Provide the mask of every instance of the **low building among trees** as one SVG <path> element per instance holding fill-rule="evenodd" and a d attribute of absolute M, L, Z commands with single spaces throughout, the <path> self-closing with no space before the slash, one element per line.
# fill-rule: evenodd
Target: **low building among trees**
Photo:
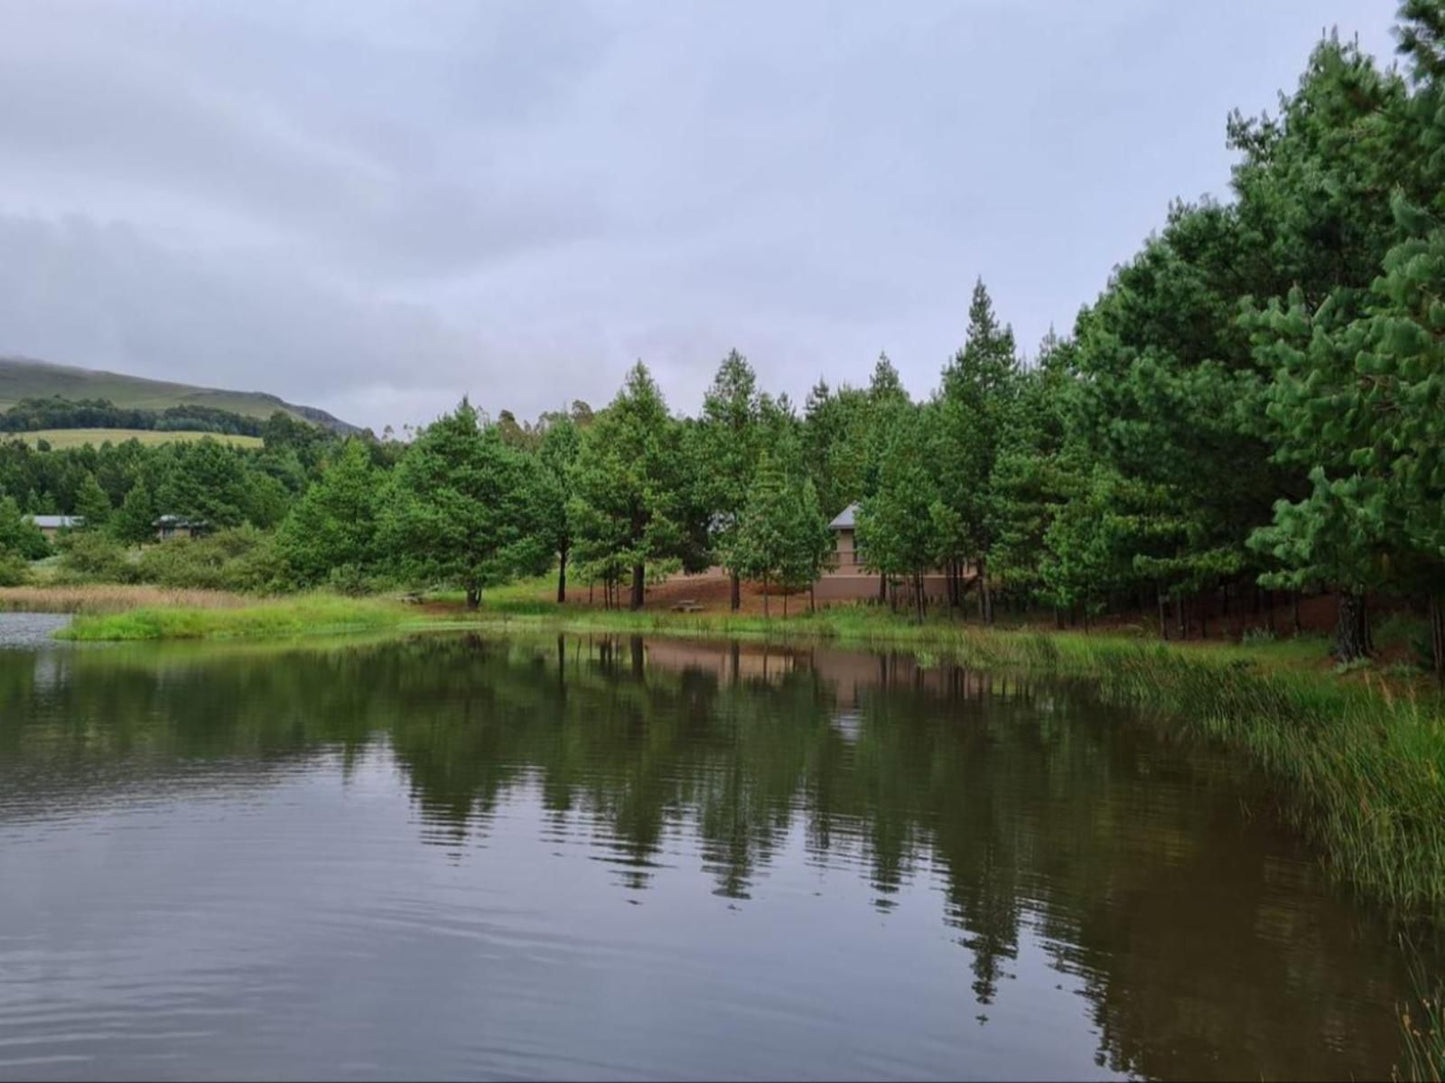
<path fill-rule="evenodd" d="M 43 534 L 47 541 L 53 543 L 62 532 L 84 528 L 85 520 L 84 516 L 66 515 L 52 515 L 36 515 L 28 517 L 33 524 Z"/>
<path fill-rule="evenodd" d="M 151 524 L 156 530 L 158 540 L 163 541 L 177 537 L 187 537 L 194 538 L 203 536 L 210 530 L 207 521 L 174 515 L 162 515 Z"/>
<path fill-rule="evenodd" d="M 849 505 L 830 522 L 828 528 L 833 537 L 834 562 L 824 568 L 814 587 L 814 596 L 819 603 L 885 599 L 885 578 L 875 569 L 871 568 L 857 540 L 857 502 Z M 941 570 L 933 570 L 923 577 L 925 595 L 932 601 L 946 601 L 948 597 L 948 576 Z"/>

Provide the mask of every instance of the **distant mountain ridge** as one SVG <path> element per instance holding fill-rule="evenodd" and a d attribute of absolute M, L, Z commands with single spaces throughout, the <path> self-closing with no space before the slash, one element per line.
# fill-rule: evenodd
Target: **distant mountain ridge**
<path fill-rule="evenodd" d="M 7 409 L 23 399 L 57 396 L 67 399 L 106 399 L 118 406 L 158 410 L 173 406 L 200 405 L 265 419 L 278 410 L 346 436 L 363 430 L 316 407 L 290 403 L 271 393 L 228 391 L 53 363 L 27 358 L 0 356 L 0 410 Z"/>

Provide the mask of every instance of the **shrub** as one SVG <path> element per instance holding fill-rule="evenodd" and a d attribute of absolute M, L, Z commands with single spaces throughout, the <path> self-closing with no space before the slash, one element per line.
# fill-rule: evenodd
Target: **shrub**
<path fill-rule="evenodd" d="M 271 538 L 252 527 L 244 526 L 196 539 L 183 537 L 171 539 L 146 549 L 141 556 L 137 571 L 142 581 L 175 588 L 261 592 L 276 589 L 283 578 L 284 569 Z"/>
<path fill-rule="evenodd" d="M 58 543 L 62 551 L 59 579 L 74 582 L 99 582 L 128 583 L 137 581 L 137 568 L 120 544 L 99 531 L 82 531 L 63 536 Z"/>
<path fill-rule="evenodd" d="M 10 553 L 0 553 L 0 586 L 11 587 L 24 585 L 29 577 L 29 564 L 21 555 Z"/>
<path fill-rule="evenodd" d="M 345 563 L 330 569 L 327 579 L 327 585 L 337 593 L 353 596 L 360 596 L 373 592 L 373 584 L 358 565 L 351 563 Z"/>

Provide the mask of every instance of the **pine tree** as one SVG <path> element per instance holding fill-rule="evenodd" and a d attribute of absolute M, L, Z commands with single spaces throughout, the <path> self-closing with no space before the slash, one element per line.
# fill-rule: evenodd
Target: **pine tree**
<path fill-rule="evenodd" d="M 289 512 L 277 533 L 277 548 L 297 583 L 310 586 L 326 583 L 336 569 L 346 568 L 367 575 L 379 557 L 378 538 L 383 483 L 364 442 L 354 438 L 344 444 L 337 455 Z"/>
<path fill-rule="evenodd" d="M 800 484 L 794 483 L 788 503 L 791 510 L 787 525 L 786 557 L 779 578 L 790 589 L 808 588 L 810 597 L 810 609 L 816 608 L 813 598 L 813 585 L 835 562 L 834 538 L 829 526 L 830 519 L 824 512 L 812 479 L 804 477 Z"/>
<path fill-rule="evenodd" d="M 85 529 L 103 528 L 111 516 L 112 508 L 109 498 L 101 487 L 93 474 L 86 472 L 75 497 L 74 511 L 76 515 L 81 518 Z"/>
<path fill-rule="evenodd" d="M 118 541 L 130 544 L 140 544 L 154 539 L 156 535 L 155 521 L 158 516 L 148 484 L 143 477 L 136 481 L 127 493 L 120 507 L 111 518 L 107 528 Z"/>
<path fill-rule="evenodd" d="M 1008 418 L 1017 390 L 1019 367 L 1012 330 L 999 324 L 986 288 L 980 278 L 973 289 L 966 343 L 942 372 L 942 385 L 935 401 L 932 455 L 939 471 L 941 499 L 948 513 L 935 516 L 946 532 L 940 536 L 942 561 L 950 572 L 950 600 L 957 606 L 962 568 L 971 560 L 977 565 L 985 620 L 993 620 L 988 568 L 996 518 L 992 481 Z"/>
<path fill-rule="evenodd" d="M 394 471 L 383 518 L 383 544 L 392 560 L 414 578 L 455 582 L 464 589 L 469 608 L 478 607 L 484 587 L 503 581 L 536 558 L 539 535 L 529 495 L 528 470 L 533 466 L 523 453 L 507 445 L 494 425 L 482 425 L 477 412 L 465 398 L 458 408 L 425 428 Z"/>
<path fill-rule="evenodd" d="M 912 408 L 897 416 L 884 439 L 878 463 L 878 482 L 876 490 L 860 502 L 857 518 L 857 545 L 866 565 L 886 579 L 903 578 L 909 582 L 918 619 L 925 617 L 924 573 L 936 562 L 941 545 L 935 525 L 940 502 L 935 472 L 930 468 L 927 419 L 920 411 Z"/>
<path fill-rule="evenodd" d="M 647 565 L 680 554 L 684 546 L 688 479 L 680 432 L 647 368 L 639 362 L 629 373 L 620 393 L 584 433 L 578 460 L 574 508 L 579 545 L 586 550 L 588 563 L 613 569 L 620 564 L 631 571 L 630 607 L 638 610 L 644 603 Z"/>
<path fill-rule="evenodd" d="M 723 361 L 704 397 L 694 454 L 704 502 L 712 518 L 714 544 L 730 575 L 730 608 L 735 611 L 740 607 L 740 576 L 736 561 L 728 556 L 734 549 L 763 441 L 761 405 L 754 372 L 743 356 L 733 349 Z"/>
<path fill-rule="evenodd" d="M 571 511 L 581 439 L 578 427 L 569 415 L 551 420 L 542 437 L 538 453 L 538 469 L 534 476 L 539 519 L 548 544 L 558 561 L 557 602 L 566 602 L 568 564 L 573 543 L 574 526 Z"/>
<path fill-rule="evenodd" d="M 796 508 L 779 465 L 765 450 L 760 456 L 732 547 L 731 558 L 740 574 L 762 581 L 765 616 L 769 615 L 769 585 L 784 582 L 794 556 Z"/>

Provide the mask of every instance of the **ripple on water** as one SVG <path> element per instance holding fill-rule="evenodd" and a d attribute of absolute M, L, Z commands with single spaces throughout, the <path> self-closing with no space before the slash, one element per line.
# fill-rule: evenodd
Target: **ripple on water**
<path fill-rule="evenodd" d="M 71 618 L 66 614 L 18 612 L 20 613 L 0 612 L 0 649 L 30 649 L 55 643 L 54 633 L 67 625 Z"/>

